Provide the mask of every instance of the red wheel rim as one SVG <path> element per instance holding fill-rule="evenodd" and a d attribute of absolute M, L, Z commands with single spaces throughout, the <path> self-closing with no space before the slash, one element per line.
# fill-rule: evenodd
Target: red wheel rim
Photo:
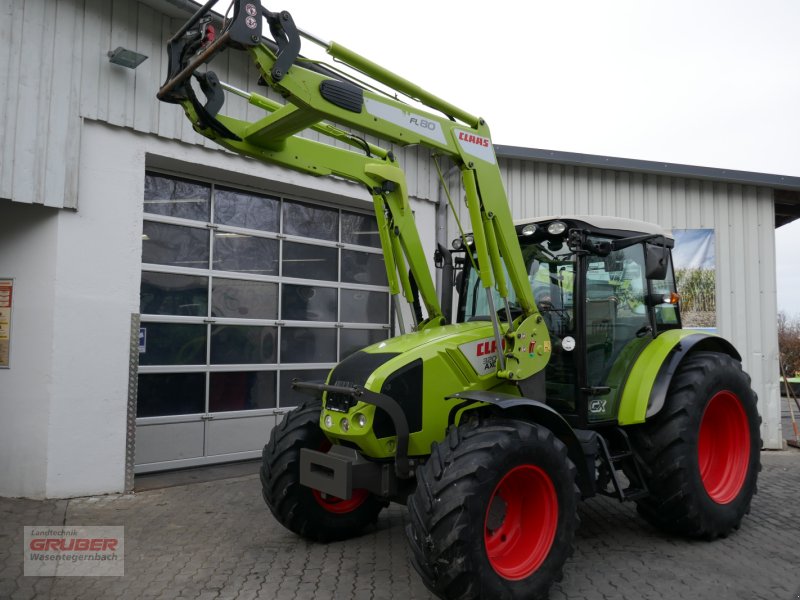
<path fill-rule="evenodd" d="M 526 578 L 538 569 L 546 558 L 552 546 L 557 530 L 559 507 L 555 488 L 550 478 L 541 468 L 531 465 L 522 465 L 511 470 L 500 481 L 492 494 L 485 516 L 484 541 L 489 562 L 497 574 L 509 580 L 518 580 Z"/>
<path fill-rule="evenodd" d="M 705 410 L 701 421 L 698 442 L 698 459 L 701 478 L 706 491 L 711 499 L 718 504 L 726 504 L 732 502 L 742 489 L 748 471 L 751 443 L 748 419 L 741 401 L 737 395 L 729 391 L 721 391 L 712 397 Z"/>
<path fill-rule="evenodd" d="M 351 512 L 363 504 L 368 496 L 368 491 L 361 489 L 354 489 L 350 499 L 343 499 L 325 494 L 316 490 L 312 490 L 312 494 L 319 505 L 328 512 L 336 514 L 343 514 Z"/>
<path fill-rule="evenodd" d="M 312 488 L 312 494 L 317 503 L 324 509 L 329 512 L 335 514 L 345 514 L 353 511 L 363 504 L 366 500 L 368 496 L 367 490 L 361 489 L 354 489 L 350 499 L 343 499 L 323 493 Z M 326 452 L 330 450 L 331 444 L 326 438 L 320 445 L 319 452 Z"/>

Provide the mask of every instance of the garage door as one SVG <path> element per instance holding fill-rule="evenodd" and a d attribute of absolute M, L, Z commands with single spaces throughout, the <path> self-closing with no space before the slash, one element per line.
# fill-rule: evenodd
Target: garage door
<path fill-rule="evenodd" d="M 338 361 L 361 347 L 387 338 L 390 325 L 390 300 L 375 218 L 370 214 L 315 204 L 306 200 L 254 192 L 150 171 L 145 177 L 136 448 L 136 473 L 257 457 L 278 417 L 304 398 L 290 388 L 293 379 L 321 380 Z"/>

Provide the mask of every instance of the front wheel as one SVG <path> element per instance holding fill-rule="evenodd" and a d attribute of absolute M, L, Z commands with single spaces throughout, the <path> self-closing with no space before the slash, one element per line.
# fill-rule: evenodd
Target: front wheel
<path fill-rule="evenodd" d="M 330 496 L 301 485 L 299 479 L 300 450 L 304 448 L 326 452 L 332 446 L 320 429 L 319 422 L 321 405 L 317 400 L 301 405 L 287 414 L 282 421 L 272 432 L 270 440 L 263 450 L 260 475 L 264 500 L 275 518 L 285 527 L 303 537 L 315 541 L 332 541 L 354 537 L 376 522 L 379 513 L 388 503 L 361 489 L 354 490 L 350 499 L 342 499 Z"/>
<path fill-rule="evenodd" d="M 750 387 L 749 377 L 742 371 L 740 363 L 727 355 L 711 352 L 696 352 L 687 357 L 678 369 L 671 383 L 663 410 L 645 424 L 633 430 L 632 441 L 641 461 L 650 496 L 638 501 L 639 512 L 652 524 L 668 532 L 710 539 L 726 535 L 739 527 L 744 516 L 749 510 L 752 497 L 755 492 L 760 464 L 760 418 L 757 411 L 755 394 Z"/>
<path fill-rule="evenodd" d="M 547 428 L 506 418 L 467 423 L 452 430 L 444 441 L 434 447 L 428 462 L 417 471 L 418 486 L 409 500 L 409 520 L 406 531 L 414 564 L 428 588 L 442 598 L 459 599 L 495 598 L 534 599 L 546 598 L 551 584 L 561 578 L 563 564 L 570 554 L 578 522 L 577 507 L 576 469 L 567 456 L 566 447 Z"/>

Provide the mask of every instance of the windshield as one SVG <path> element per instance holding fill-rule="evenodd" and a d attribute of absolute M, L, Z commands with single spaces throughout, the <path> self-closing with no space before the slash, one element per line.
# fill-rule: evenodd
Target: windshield
<path fill-rule="evenodd" d="M 540 242 L 524 244 L 521 248 L 528 277 L 537 306 L 547 322 L 551 333 L 562 333 L 572 311 L 575 267 L 575 256 L 561 240 L 544 240 Z M 461 304 L 463 312 L 460 319 L 464 321 L 489 319 L 489 307 L 486 294 L 481 285 L 478 273 L 472 268 L 468 268 L 468 279 L 464 289 L 466 297 Z M 505 319 L 505 312 L 499 293 L 493 288 L 493 300 L 501 319 Z M 509 301 L 511 305 L 513 319 L 520 314 L 514 291 L 509 287 Z"/>

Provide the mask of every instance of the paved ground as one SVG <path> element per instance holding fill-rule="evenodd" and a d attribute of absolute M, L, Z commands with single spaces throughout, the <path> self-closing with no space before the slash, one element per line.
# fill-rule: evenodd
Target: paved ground
<path fill-rule="evenodd" d="M 0 499 L 0 599 L 15 598 L 69 599 L 142 598 L 258 599 L 431 599 L 409 564 L 403 531 L 403 507 L 394 506 L 383 513 L 376 530 L 354 540 L 327 545 L 309 544 L 286 531 L 276 523 L 262 503 L 257 476 L 247 475 L 229 479 L 186 484 L 127 495 L 52 501 Z M 637 517 L 633 506 L 604 498 L 588 500 L 583 506 L 575 556 L 568 562 L 564 581 L 552 588 L 551 599 L 619 600 L 702 599 L 780 600 L 797 598 L 800 586 L 800 450 L 763 453 L 764 467 L 751 515 L 736 534 L 709 544 L 662 536 Z M 125 525 L 125 577 L 23 577 L 23 525 L 74 525 Z"/>

